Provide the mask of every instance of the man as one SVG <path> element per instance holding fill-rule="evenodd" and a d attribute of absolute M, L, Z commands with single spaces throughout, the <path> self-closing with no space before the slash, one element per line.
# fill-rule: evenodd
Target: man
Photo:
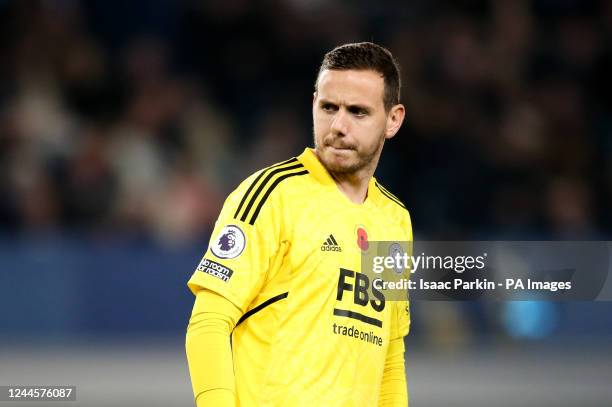
<path fill-rule="evenodd" d="M 407 406 L 403 337 L 408 333 L 410 320 L 406 301 L 387 301 L 380 295 L 372 297 L 363 287 L 364 276 L 361 272 L 361 253 L 368 249 L 369 241 L 411 241 L 412 237 L 410 217 L 403 204 L 373 178 L 385 140 L 394 137 L 401 125 L 406 111 L 399 101 L 400 78 L 397 65 L 389 51 L 371 42 L 341 45 L 325 55 L 316 81 L 313 101 L 314 149 L 306 148 L 301 155 L 264 169 L 250 176 L 228 197 L 214 229 L 208 250 L 187 286 L 197 296 L 187 333 L 186 347 L 194 394 L 198 406 Z"/>

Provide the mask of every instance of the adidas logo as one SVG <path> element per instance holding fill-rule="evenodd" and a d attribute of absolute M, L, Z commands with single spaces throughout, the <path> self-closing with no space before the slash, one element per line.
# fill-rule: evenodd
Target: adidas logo
<path fill-rule="evenodd" d="M 326 241 L 322 244 L 321 249 L 321 251 L 332 251 L 341 252 L 342 250 L 332 234 L 330 234 Z"/>

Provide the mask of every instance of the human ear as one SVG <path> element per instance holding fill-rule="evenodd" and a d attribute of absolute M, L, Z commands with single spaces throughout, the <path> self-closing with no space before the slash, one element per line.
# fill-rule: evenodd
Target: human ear
<path fill-rule="evenodd" d="M 405 107 L 401 104 L 397 104 L 392 107 L 387 115 L 386 127 L 385 132 L 385 138 L 389 139 L 395 136 L 402 124 L 405 116 Z"/>

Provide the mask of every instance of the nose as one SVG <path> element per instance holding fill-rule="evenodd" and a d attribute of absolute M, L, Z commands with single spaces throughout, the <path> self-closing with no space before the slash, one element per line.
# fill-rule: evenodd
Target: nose
<path fill-rule="evenodd" d="M 349 128 L 349 118 L 347 113 L 345 109 L 341 108 L 335 114 L 331 124 L 331 130 L 334 134 L 343 136 L 348 134 Z"/>

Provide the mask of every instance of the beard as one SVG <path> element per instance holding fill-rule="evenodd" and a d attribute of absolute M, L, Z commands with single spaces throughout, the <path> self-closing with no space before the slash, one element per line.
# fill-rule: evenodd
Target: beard
<path fill-rule="evenodd" d="M 350 175 L 370 166 L 377 160 L 385 140 L 383 133 L 374 144 L 368 145 L 360 145 L 350 144 L 345 141 L 343 137 L 339 137 L 332 135 L 328 135 L 322 140 L 322 145 L 318 144 L 316 136 L 314 137 L 315 141 L 315 147 L 318 157 L 329 172 L 337 174 Z M 331 148 L 345 149 L 340 156 Z"/>

